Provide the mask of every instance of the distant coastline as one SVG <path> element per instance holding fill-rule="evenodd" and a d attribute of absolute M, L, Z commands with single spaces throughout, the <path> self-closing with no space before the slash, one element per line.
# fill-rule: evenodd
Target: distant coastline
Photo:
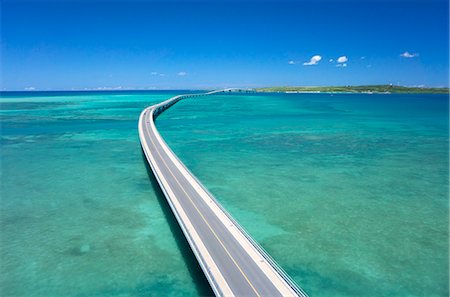
<path fill-rule="evenodd" d="M 362 85 L 360 86 L 283 86 L 271 87 L 251 88 L 245 89 L 250 92 L 293 93 L 343 93 L 347 94 L 352 93 L 375 94 L 389 94 L 393 93 L 416 94 L 449 94 L 450 92 L 448 87 L 441 88 L 433 87 L 412 87 L 389 85 Z M 66 90 L 62 89 L 54 90 L 41 90 L 37 89 L 31 90 L 4 90 L 0 91 L 0 97 L 5 96 L 18 96 L 22 94 L 34 93 L 37 96 L 65 94 L 72 95 L 87 93 L 113 94 L 120 93 L 141 93 L 166 92 L 171 94 L 175 92 L 181 92 L 188 93 L 202 91 L 207 91 L 212 89 L 150 89 L 136 88 L 108 89 L 70 89 Z"/>
<path fill-rule="evenodd" d="M 292 86 L 272 87 L 260 88 L 254 89 L 258 92 L 272 92 L 295 93 L 359 93 L 374 94 L 407 93 L 416 93 L 439 94 L 449 94 L 449 88 L 437 88 L 415 87 L 410 87 L 390 85 L 364 85 L 362 86 Z"/>

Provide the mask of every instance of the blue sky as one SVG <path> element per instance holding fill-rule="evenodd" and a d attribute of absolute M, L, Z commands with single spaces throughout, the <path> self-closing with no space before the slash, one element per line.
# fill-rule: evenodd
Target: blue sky
<path fill-rule="evenodd" d="M 264 1 L 203 1 L 199 2 L 155 1 L 20 1 L 2 0 L 1 14 L 2 90 L 40 90 L 122 88 L 177 89 L 184 88 L 248 87 L 290 85 L 351 85 L 392 83 L 403 85 L 448 86 L 448 45 L 449 41 L 448 20 L 448 3 L 444 0 L 412 1 Z"/>

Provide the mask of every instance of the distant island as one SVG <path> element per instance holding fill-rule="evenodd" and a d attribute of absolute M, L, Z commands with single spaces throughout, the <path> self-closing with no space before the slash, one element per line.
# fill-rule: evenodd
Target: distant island
<path fill-rule="evenodd" d="M 259 92 L 273 92 L 296 93 L 334 93 L 332 92 L 341 93 L 369 93 L 367 94 L 376 93 L 416 93 L 439 94 L 449 94 L 449 88 L 438 88 L 416 87 L 410 87 L 390 85 L 364 85 L 362 86 L 291 86 L 275 87 L 257 88 L 256 91 Z"/>

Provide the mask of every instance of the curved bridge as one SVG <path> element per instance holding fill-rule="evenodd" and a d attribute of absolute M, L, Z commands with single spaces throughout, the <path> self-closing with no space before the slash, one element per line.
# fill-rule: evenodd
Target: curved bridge
<path fill-rule="evenodd" d="M 226 89 L 200 94 L 178 95 L 158 104 L 149 107 L 142 111 L 139 121 L 139 134 L 141 145 L 150 166 L 176 218 L 216 296 L 307 296 L 276 263 L 243 229 L 184 165 L 171 150 L 162 138 L 156 128 L 154 121 L 158 115 L 182 99 L 209 95 L 222 92 L 229 92 L 236 89 Z"/>

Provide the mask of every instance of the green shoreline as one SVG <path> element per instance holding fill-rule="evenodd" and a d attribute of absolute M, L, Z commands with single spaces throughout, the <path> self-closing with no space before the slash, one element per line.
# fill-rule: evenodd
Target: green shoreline
<path fill-rule="evenodd" d="M 258 92 L 273 92 L 296 93 L 369 93 L 367 94 L 376 93 L 383 93 L 387 94 L 392 93 L 416 93 L 439 94 L 449 94 L 449 88 L 441 88 L 409 87 L 389 85 L 364 85 L 362 86 L 292 86 L 270 87 L 260 88 L 254 89 Z"/>

